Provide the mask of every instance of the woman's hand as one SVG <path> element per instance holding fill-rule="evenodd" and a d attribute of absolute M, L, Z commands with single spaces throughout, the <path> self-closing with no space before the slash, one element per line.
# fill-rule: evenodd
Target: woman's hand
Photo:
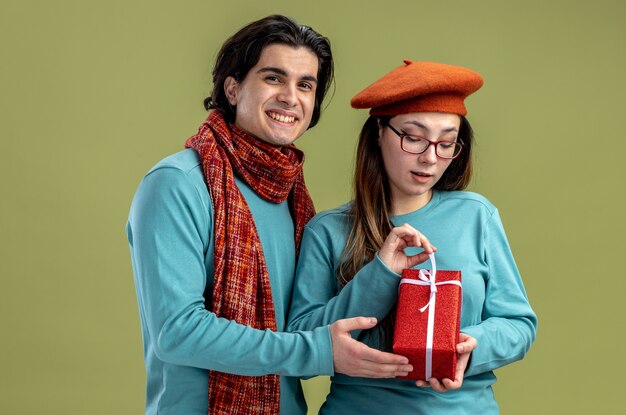
<path fill-rule="evenodd" d="M 455 379 L 451 380 L 445 377 L 442 381 L 432 378 L 428 382 L 419 380 L 415 383 L 419 387 L 432 387 L 432 389 L 438 392 L 446 392 L 450 390 L 459 389 L 462 385 L 465 371 L 467 367 L 471 353 L 477 346 L 477 342 L 476 339 L 464 333 L 460 333 L 460 337 L 461 343 L 457 344 L 457 361 Z"/>
<path fill-rule="evenodd" d="M 394 272 L 401 274 L 403 269 L 410 268 L 427 260 L 429 255 L 437 250 L 424 235 L 408 224 L 403 225 L 393 228 L 386 239 L 378 254 L 381 260 Z M 410 246 L 421 247 L 424 251 L 412 256 L 407 256 L 403 249 Z"/>

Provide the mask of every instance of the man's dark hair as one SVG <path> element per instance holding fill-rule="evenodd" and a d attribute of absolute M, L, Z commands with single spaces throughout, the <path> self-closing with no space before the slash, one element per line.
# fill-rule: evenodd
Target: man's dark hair
<path fill-rule="evenodd" d="M 211 96 L 204 100 L 205 109 L 217 109 L 222 113 L 227 122 L 234 122 L 236 113 L 234 108 L 230 104 L 225 94 L 224 83 L 227 77 L 231 76 L 240 83 L 245 78 L 251 68 L 257 64 L 264 47 L 274 44 L 282 44 L 293 47 L 305 47 L 311 50 L 318 58 L 317 86 L 315 103 L 309 128 L 314 127 L 320 118 L 321 105 L 333 79 L 334 66 L 329 40 L 308 26 L 300 25 L 291 18 L 280 15 L 272 15 L 246 25 L 226 41 L 219 52 L 216 61 L 213 71 L 213 90 Z"/>

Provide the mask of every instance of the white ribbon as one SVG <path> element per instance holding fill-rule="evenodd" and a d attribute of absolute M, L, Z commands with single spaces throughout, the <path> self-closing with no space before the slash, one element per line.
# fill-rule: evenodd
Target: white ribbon
<path fill-rule="evenodd" d="M 432 376 L 432 351 L 433 343 L 434 321 L 436 301 L 437 285 L 453 284 L 462 288 L 462 284 L 458 281 L 448 281 L 436 282 L 436 264 L 434 254 L 430 254 L 429 258 L 432 265 L 432 271 L 420 269 L 418 274 L 419 280 L 414 279 L 402 278 L 399 284 L 409 284 L 425 286 L 430 286 L 430 295 L 428 303 L 418 310 L 422 313 L 430 308 L 428 317 L 427 326 L 426 351 L 425 368 L 425 378 L 427 382 Z"/>

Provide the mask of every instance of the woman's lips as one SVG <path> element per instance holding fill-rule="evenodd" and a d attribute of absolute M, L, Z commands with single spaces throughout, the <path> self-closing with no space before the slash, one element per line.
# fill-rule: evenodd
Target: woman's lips
<path fill-rule="evenodd" d="M 412 171 L 411 173 L 413 177 L 417 182 L 422 183 L 426 183 L 431 180 L 433 176 L 430 174 L 419 172 L 414 172 Z"/>

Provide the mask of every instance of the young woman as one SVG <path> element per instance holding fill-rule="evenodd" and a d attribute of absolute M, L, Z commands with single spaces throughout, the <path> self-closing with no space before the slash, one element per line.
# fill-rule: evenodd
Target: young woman
<path fill-rule="evenodd" d="M 530 306 L 497 210 L 484 196 L 462 190 L 469 184 L 472 168 L 472 130 L 466 118 L 465 98 L 483 85 L 479 74 L 462 67 L 408 60 L 352 98 L 352 107 L 372 109 L 359 137 L 354 184 L 354 199 L 349 203 L 318 215 L 305 227 L 289 318 L 289 330 L 308 330 L 343 318 L 363 315 L 376 317 L 380 323 L 369 331 L 351 334 L 370 346 L 390 351 L 398 286 L 402 269 L 414 266 L 431 269 L 426 255 L 434 250 L 438 269 L 461 270 L 463 299 L 461 321 L 461 343 L 457 345 L 457 371 L 455 379 L 431 379 L 427 382 L 390 379 L 367 379 L 337 374 L 332 379 L 331 391 L 320 413 L 329 414 L 497 414 L 499 410 L 491 388 L 496 380 L 493 370 L 524 357 L 535 337 L 537 318 Z"/>

